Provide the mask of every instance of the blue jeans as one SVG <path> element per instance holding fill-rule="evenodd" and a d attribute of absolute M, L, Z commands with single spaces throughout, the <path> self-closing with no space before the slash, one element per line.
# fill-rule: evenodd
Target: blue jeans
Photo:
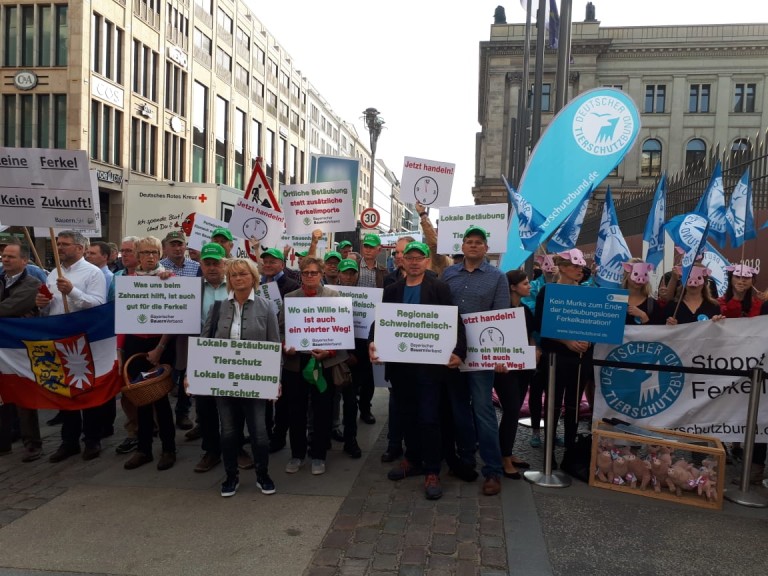
<path fill-rule="evenodd" d="M 502 476 L 502 466 L 498 427 L 496 412 L 492 402 L 492 391 L 494 380 L 494 372 L 489 370 L 465 372 L 469 386 L 475 420 L 480 456 L 483 461 L 482 473 L 484 477 L 494 476 Z"/>
<path fill-rule="evenodd" d="M 241 445 L 241 435 L 244 422 L 249 432 L 256 474 L 268 473 L 269 445 L 265 421 L 265 410 L 266 400 L 257 399 L 226 397 L 215 397 L 221 424 L 221 443 L 222 455 L 227 476 L 233 476 L 238 474 L 237 456 Z"/>

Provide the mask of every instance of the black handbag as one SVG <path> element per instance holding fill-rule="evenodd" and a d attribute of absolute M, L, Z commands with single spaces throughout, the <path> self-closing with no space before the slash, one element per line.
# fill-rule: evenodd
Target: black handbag
<path fill-rule="evenodd" d="M 333 382 L 336 387 L 345 387 L 352 384 L 352 374 L 347 362 L 341 362 L 331 367 L 331 373 Z"/>

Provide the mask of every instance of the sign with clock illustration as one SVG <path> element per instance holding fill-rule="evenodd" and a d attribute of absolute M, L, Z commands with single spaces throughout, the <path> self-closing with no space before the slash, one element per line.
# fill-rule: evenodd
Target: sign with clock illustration
<path fill-rule="evenodd" d="M 535 346 L 529 346 L 524 310 L 520 308 L 509 308 L 511 309 L 495 310 L 461 315 L 461 320 L 465 327 L 467 346 L 467 357 L 460 367 L 461 371 L 492 370 L 498 364 L 504 364 L 508 370 L 534 369 L 536 365 L 536 357 Z"/>
<path fill-rule="evenodd" d="M 409 203 L 417 202 L 427 207 L 447 207 L 450 203 L 450 197 L 455 169 L 455 164 L 410 157 L 405 157 L 401 182 L 401 195 L 404 202 Z"/>
<path fill-rule="evenodd" d="M 234 209 L 228 226 L 233 235 L 250 241 L 252 239 L 261 243 L 261 247 L 276 247 L 279 243 L 285 227 L 285 213 L 273 209 L 258 202 L 254 202 L 250 199 L 240 198 Z"/>

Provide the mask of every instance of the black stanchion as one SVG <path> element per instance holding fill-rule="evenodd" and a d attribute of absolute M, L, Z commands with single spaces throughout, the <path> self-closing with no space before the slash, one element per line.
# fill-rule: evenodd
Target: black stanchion
<path fill-rule="evenodd" d="M 759 366 L 752 370 L 752 385 L 750 391 L 745 435 L 743 443 L 743 465 L 739 489 L 735 490 L 729 489 L 724 491 L 724 497 L 732 502 L 749 507 L 762 508 L 768 507 L 768 500 L 750 491 L 750 486 L 752 459 L 754 448 L 756 427 L 760 396 L 762 389 L 764 374 L 763 368 Z"/>
<path fill-rule="evenodd" d="M 555 397 L 555 373 L 556 359 L 554 353 L 549 353 L 549 373 L 547 393 L 547 409 L 545 447 L 545 463 L 544 472 L 536 471 L 526 471 L 524 474 L 525 479 L 530 482 L 539 486 L 553 488 L 562 488 L 570 486 L 571 482 L 571 478 L 567 475 L 561 472 L 552 470 L 552 462 L 557 420 L 554 413 Z"/>

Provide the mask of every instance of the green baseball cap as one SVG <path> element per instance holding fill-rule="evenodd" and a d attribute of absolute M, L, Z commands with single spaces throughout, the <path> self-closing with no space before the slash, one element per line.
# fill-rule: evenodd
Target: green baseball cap
<path fill-rule="evenodd" d="M 407 244 L 403 252 L 405 254 L 413 250 L 416 250 L 420 252 L 425 256 L 430 256 L 430 251 L 429 247 L 424 242 L 414 241 Z"/>
<path fill-rule="evenodd" d="M 228 228 L 222 227 L 218 227 L 214 229 L 210 237 L 213 238 L 216 236 L 223 236 L 230 241 L 234 241 L 233 235 Z"/>
<path fill-rule="evenodd" d="M 347 240 L 345 240 L 338 243 L 337 248 L 339 251 L 347 247 L 348 247 L 352 248 L 353 246 L 351 242 Z"/>
<path fill-rule="evenodd" d="M 305 251 L 297 251 L 296 254 L 299 257 L 303 258 L 307 256 L 308 254 L 308 250 L 303 250 Z"/>
<path fill-rule="evenodd" d="M 344 259 L 339 263 L 338 268 L 339 272 L 343 272 L 349 270 L 353 270 L 357 272 L 359 271 L 359 267 L 356 261 L 352 259 Z"/>
<path fill-rule="evenodd" d="M 467 238 L 469 235 L 476 234 L 483 236 L 483 240 L 487 242 L 488 233 L 484 228 L 477 226 L 473 225 L 468 227 L 463 236 L 463 238 Z"/>
<path fill-rule="evenodd" d="M 261 257 L 269 256 L 284 262 L 285 258 L 282 250 L 275 248 L 269 248 L 262 253 Z"/>
<path fill-rule="evenodd" d="M 334 258 L 338 259 L 339 261 L 343 260 L 343 258 L 341 254 L 335 251 L 328 251 L 324 256 L 324 261 L 328 261 L 329 259 Z"/>
<path fill-rule="evenodd" d="M 224 247 L 217 243 L 211 242 L 204 245 L 200 253 L 200 260 L 207 259 L 222 260 L 226 255 Z"/>
<path fill-rule="evenodd" d="M 364 246 L 375 247 L 379 247 L 381 244 L 381 240 L 379 235 L 375 234 L 366 234 L 363 239 L 362 243 Z"/>

